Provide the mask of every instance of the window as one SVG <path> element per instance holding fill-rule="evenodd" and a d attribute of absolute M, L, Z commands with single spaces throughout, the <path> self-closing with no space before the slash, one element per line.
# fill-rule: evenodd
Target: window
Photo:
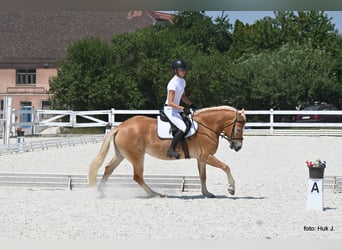
<path fill-rule="evenodd" d="M 36 69 L 17 69 L 16 74 L 16 84 L 36 84 Z"/>
<path fill-rule="evenodd" d="M 51 105 L 50 101 L 42 101 L 42 109 L 45 110 L 50 110 Z"/>

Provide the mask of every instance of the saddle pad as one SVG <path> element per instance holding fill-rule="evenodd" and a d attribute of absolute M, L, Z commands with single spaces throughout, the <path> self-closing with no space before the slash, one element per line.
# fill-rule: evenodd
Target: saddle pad
<path fill-rule="evenodd" d="M 165 139 L 171 139 L 173 138 L 171 130 L 171 126 L 169 122 L 165 122 L 160 119 L 160 116 L 157 116 L 157 133 L 160 138 Z M 192 121 L 192 124 L 188 134 L 184 137 L 186 138 L 189 137 L 193 135 L 197 132 L 198 126 L 198 125 L 196 121 Z"/>

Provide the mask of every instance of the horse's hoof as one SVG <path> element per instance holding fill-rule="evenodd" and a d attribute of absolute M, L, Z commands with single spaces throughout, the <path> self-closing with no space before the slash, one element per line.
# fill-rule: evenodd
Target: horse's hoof
<path fill-rule="evenodd" d="M 163 198 L 166 196 L 163 194 L 157 193 L 152 197 Z"/>
<path fill-rule="evenodd" d="M 156 193 L 149 195 L 150 198 L 163 198 L 166 196 L 164 194 Z"/>
<path fill-rule="evenodd" d="M 203 193 L 203 195 L 207 198 L 213 198 L 217 197 L 213 194 L 209 192 L 207 193 Z"/>
<path fill-rule="evenodd" d="M 104 193 L 102 192 L 101 191 L 98 195 L 98 198 L 101 199 L 105 198 L 106 197 Z"/>
<path fill-rule="evenodd" d="M 234 188 L 230 188 L 229 186 L 228 190 L 229 194 L 234 195 L 235 193 L 235 189 Z"/>
<path fill-rule="evenodd" d="M 96 196 L 100 199 L 102 199 L 106 197 L 104 191 L 102 190 L 98 190 L 98 195 Z"/>

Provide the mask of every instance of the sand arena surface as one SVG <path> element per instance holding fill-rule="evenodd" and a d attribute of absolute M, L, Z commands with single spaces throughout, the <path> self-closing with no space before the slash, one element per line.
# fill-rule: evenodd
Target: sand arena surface
<path fill-rule="evenodd" d="M 325 175 L 342 176 L 341 156 L 342 138 L 338 137 L 249 136 L 245 136 L 244 145 L 240 152 L 231 151 L 227 142 L 221 139 L 216 157 L 229 164 L 236 183 L 236 191 L 235 196 L 228 195 L 226 175 L 221 170 L 207 166 L 207 180 L 208 190 L 218 196 L 213 199 L 202 198 L 200 191 L 182 192 L 178 190 L 155 190 L 164 194 L 166 198 L 147 198 L 146 194 L 140 187 L 125 189 L 119 188 L 106 190 L 106 198 L 98 199 L 93 189 L 76 189 L 72 191 L 47 188 L 13 187 L 0 187 L 0 239 L 342 239 L 342 193 L 334 193 L 328 189 L 324 189 L 324 211 L 306 211 L 308 170 L 304 161 L 320 159 L 328 161 Z M 79 173 L 87 175 L 89 163 L 96 155 L 100 147 L 99 143 L 58 149 L 0 156 L 0 172 Z M 145 166 L 145 174 L 176 175 L 198 175 L 196 160 L 162 161 L 146 155 Z M 131 174 L 133 169 L 125 159 L 114 173 Z M 113 153 L 112 148 L 106 159 L 110 159 Z M 103 173 L 104 167 L 98 172 Z"/>

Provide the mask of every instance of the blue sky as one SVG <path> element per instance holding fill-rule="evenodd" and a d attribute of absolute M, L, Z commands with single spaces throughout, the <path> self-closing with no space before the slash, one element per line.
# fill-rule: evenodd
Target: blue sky
<path fill-rule="evenodd" d="M 224 13 L 228 15 L 230 22 L 234 24 L 235 20 L 238 19 L 244 23 L 253 24 L 256 20 L 261 19 L 266 16 L 274 17 L 274 15 L 273 11 L 225 11 Z M 331 23 L 335 24 L 335 28 L 340 32 L 338 33 L 342 33 L 342 11 L 325 11 L 329 18 L 332 18 Z M 209 16 L 220 16 L 222 13 L 222 11 L 208 11 L 205 13 Z"/>
<path fill-rule="evenodd" d="M 234 24 L 236 19 L 238 19 L 244 23 L 252 24 L 257 20 L 261 19 L 266 16 L 274 17 L 274 15 L 273 11 L 225 11 L 224 13 L 228 15 L 230 23 Z M 340 34 L 342 34 L 342 11 L 325 11 L 329 18 L 331 17 L 332 18 L 331 23 L 335 24 L 335 28 L 339 31 Z M 221 16 L 222 12 L 223 11 L 206 11 L 206 15 L 214 17 L 217 16 Z"/>

